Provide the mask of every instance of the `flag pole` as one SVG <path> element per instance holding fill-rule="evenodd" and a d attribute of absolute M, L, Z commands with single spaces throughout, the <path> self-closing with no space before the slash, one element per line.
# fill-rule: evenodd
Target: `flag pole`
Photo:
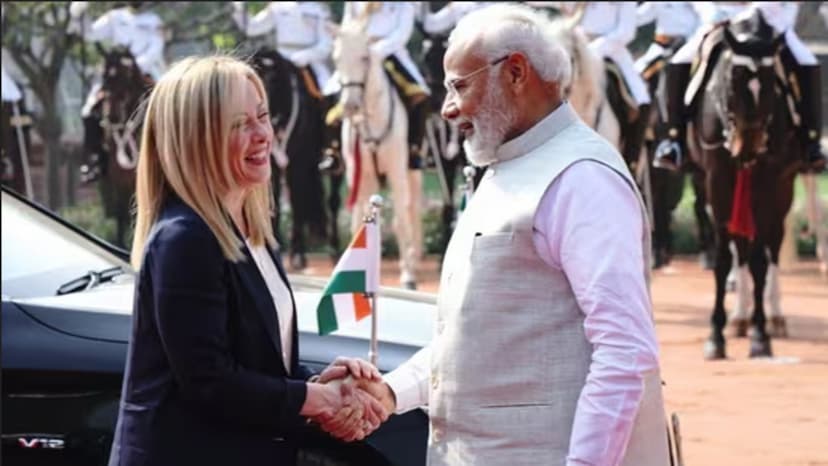
<path fill-rule="evenodd" d="M 366 223 L 376 223 L 377 235 L 379 243 L 376 248 L 375 271 L 377 275 L 376 280 L 377 286 L 379 283 L 381 253 L 381 237 L 380 222 L 381 218 L 380 214 L 383 203 L 383 197 L 377 194 L 370 196 L 370 213 L 365 220 Z M 378 303 L 377 296 L 379 291 L 378 288 L 367 293 L 371 303 L 371 335 L 369 351 L 368 355 L 370 363 L 375 366 L 377 365 L 378 353 L 377 321 Z"/>

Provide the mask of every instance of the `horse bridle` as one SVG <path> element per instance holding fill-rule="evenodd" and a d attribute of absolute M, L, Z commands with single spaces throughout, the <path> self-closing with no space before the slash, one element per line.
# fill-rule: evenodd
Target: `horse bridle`
<path fill-rule="evenodd" d="M 360 134 L 364 134 L 363 141 L 371 145 L 379 146 L 389 135 L 393 126 L 393 118 L 395 110 L 394 88 L 389 89 L 389 98 L 390 102 L 389 109 L 389 115 L 387 119 L 387 123 L 384 129 L 380 135 L 375 137 L 371 135 L 371 132 L 367 122 L 367 118 L 363 119 L 362 124 L 363 128 Z M 369 72 L 366 68 L 365 77 L 360 81 L 340 81 L 340 85 L 343 89 L 351 87 L 355 87 L 361 89 L 361 98 L 362 96 L 361 108 L 367 112 L 365 101 L 366 92 L 365 91 Z"/>

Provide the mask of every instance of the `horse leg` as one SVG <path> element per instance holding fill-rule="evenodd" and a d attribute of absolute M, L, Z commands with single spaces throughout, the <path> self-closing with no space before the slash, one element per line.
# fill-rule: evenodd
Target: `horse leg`
<path fill-rule="evenodd" d="M 707 202 L 704 189 L 704 173 L 700 170 L 696 170 L 692 173 L 691 182 L 695 196 L 693 207 L 695 217 L 698 230 L 699 245 L 701 250 L 701 259 L 702 267 L 706 270 L 712 270 L 715 266 L 715 250 L 714 229 L 707 211 Z"/>
<path fill-rule="evenodd" d="M 393 200 L 393 215 L 392 226 L 396 236 L 399 250 L 400 284 L 409 289 L 416 289 L 415 249 L 412 243 L 413 235 L 411 211 L 412 207 L 411 190 L 408 185 L 407 160 L 396 160 L 398 166 L 389 171 L 389 177 L 391 192 Z"/>
<path fill-rule="evenodd" d="M 704 356 L 706 360 L 726 359 L 725 341 L 723 331 L 727 319 L 724 304 L 726 278 L 732 263 L 732 256 L 729 247 L 729 235 L 724 224 L 717 231 L 716 242 L 716 255 L 714 271 L 715 279 L 715 302 L 711 320 L 711 333 L 704 347 Z"/>
<path fill-rule="evenodd" d="M 329 240 L 330 256 L 334 263 L 338 260 L 341 253 L 341 247 L 339 234 L 338 215 L 341 205 L 341 188 L 344 178 L 344 174 L 340 173 L 336 174 L 331 174 L 329 178 L 329 192 L 327 205 L 329 210 Z"/>
<path fill-rule="evenodd" d="M 746 238 L 740 237 L 733 237 L 728 247 L 732 254 L 732 263 L 730 271 L 726 279 L 725 290 L 735 289 L 737 293 L 737 300 L 735 308 L 730 314 L 729 318 L 730 324 L 734 329 L 734 335 L 737 337 L 747 337 L 748 317 L 749 310 L 752 306 L 751 287 L 752 282 L 748 262 L 748 257 L 750 244 Z"/>
<path fill-rule="evenodd" d="M 764 298 L 767 303 L 769 308 L 771 327 L 769 331 L 772 337 L 781 338 L 787 338 L 788 334 L 786 322 L 785 318 L 782 313 L 781 304 L 781 297 L 779 281 L 779 253 L 784 236 L 784 228 L 779 231 L 772 231 L 768 243 L 769 262 L 767 273 Z"/>
<path fill-rule="evenodd" d="M 766 318 L 764 310 L 764 301 L 763 299 L 768 262 L 763 242 L 756 241 L 753 245 L 749 261 L 751 274 L 754 282 L 753 292 L 754 306 L 752 321 L 753 326 L 750 345 L 749 357 L 768 357 L 772 356 L 770 338 L 766 331 Z"/>
<path fill-rule="evenodd" d="M 412 231 L 412 239 L 413 255 L 415 262 L 420 260 L 424 257 L 423 248 L 423 241 L 422 220 L 420 214 L 422 207 L 422 169 L 409 169 L 407 173 L 409 190 L 409 202 L 407 214 L 408 220 L 410 222 Z"/>

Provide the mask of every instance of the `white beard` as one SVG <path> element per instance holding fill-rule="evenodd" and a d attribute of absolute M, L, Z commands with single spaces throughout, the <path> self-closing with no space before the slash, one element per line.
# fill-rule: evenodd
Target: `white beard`
<path fill-rule="evenodd" d="M 480 106 L 479 114 L 469 121 L 473 126 L 473 134 L 464 140 L 463 146 L 468 160 L 474 165 L 480 167 L 486 166 L 496 161 L 497 148 L 504 142 L 508 129 L 513 125 L 516 118 L 516 109 L 506 98 L 502 88 L 492 75 L 490 78 L 486 96 Z"/>

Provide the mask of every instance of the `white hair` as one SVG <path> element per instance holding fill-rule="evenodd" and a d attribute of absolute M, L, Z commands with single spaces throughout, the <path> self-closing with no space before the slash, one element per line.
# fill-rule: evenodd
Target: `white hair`
<path fill-rule="evenodd" d="M 556 27 L 546 14 L 528 6 L 517 4 L 496 4 L 473 11 L 462 18 L 450 35 L 448 44 L 476 42 L 475 52 L 489 61 L 496 60 L 512 52 L 521 52 L 526 55 L 530 63 L 543 81 L 559 83 L 563 87 L 568 86 L 572 72 L 570 58 L 566 50 L 562 47 L 556 34 Z"/>

